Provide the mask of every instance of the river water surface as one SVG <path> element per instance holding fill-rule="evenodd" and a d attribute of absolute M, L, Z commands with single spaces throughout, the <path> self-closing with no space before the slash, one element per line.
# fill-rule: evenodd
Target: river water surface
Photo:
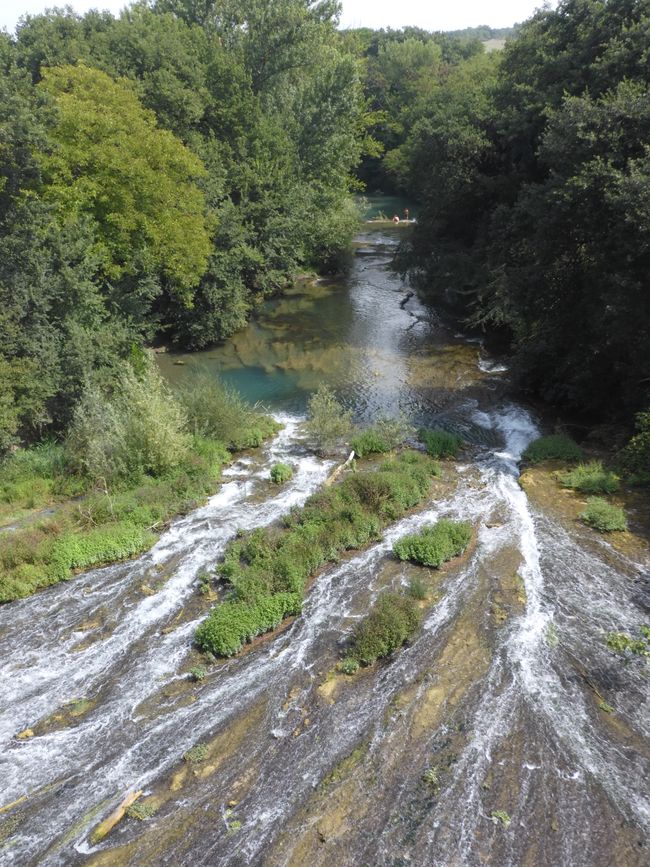
<path fill-rule="evenodd" d="M 273 442 L 228 468 L 220 491 L 201 509 L 175 522 L 149 553 L 130 563 L 100 569 L 0 609 L 0 864 L 336 865 L 641 865 L 650 862 L 650 728 L 647 668 L 621 665 L 606 651 L 602 635 L 609 629 L 633 630 L 645 620 L 647 548 L 624 555 L 583 528 L 531 503 L 518 483 L 520 453 L 540 431 L 531 412 L 509 398 L 507 373 L 479 344 L 449 330 L 386 266 L 405 228 L 367 225 L 357 242 L 353 271 L 345 282 L 299 282 L 286 297 L 267 303 L 250 326 L 217 350 L 192 356 L 163 356 L 160 362 L 170 379 L 181 379 L 196 364 L 214 371 L 278 414 L 286 426 Z M 199 592 L 199 576 L 216 564 L 235 531 L 271 524 L 321 486 L 333 466 L 306 450 L 299 424 L 309 394 L 323 380 L 333 385 L 360 420 L 401 413 L 418 423 L 440 423 L 461 431 L 470 444 L 459 464 L 449 463 L 425 507 L 390 527 L 381 542 L 320 572 L 307 597 L 303 614 L 284 630 L 235 659 L 207 666 L 206 679 L 192 683 L 186 673 L 202 661 L 190 642 L 210 600 Z M 354 624 L 382 590 L 403 586 L 417 576 L 430 588 L 422 630 L 394 659 L 346 678 L 335 670 Z M 394 540 L 441 515 L 472 521 L 477 539 L 466 556 L 437 573 L 393 561 L 390 553 Z M 100 843 L 91 832 L 131 792 L 142 790 L 150 818 L 126 818 Z M 279 459 L 294 465 L 294 479 L 278 490 L 268 483 L 269 466 Z"/>

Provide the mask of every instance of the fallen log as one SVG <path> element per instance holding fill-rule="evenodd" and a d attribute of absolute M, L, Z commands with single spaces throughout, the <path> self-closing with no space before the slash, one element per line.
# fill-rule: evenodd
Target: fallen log
<path fill-rule="evenodd" d="M 346 467 L 347 467 L 351 464 L 355 457 L 355 453 L 353 449 L 345 462 L 337 467 L 333 472 L 326 480 L 324 484 L 325 486 L 329 486 L 336 480 Z"/>
<path fill-rule="evenodd" d="M 124 816 L 127 810 L 136 800 L 142 796 L 143 790 L 128 794 L 117 808 L 102 822 L 96 827 L 91 836 L 91 842 L 94 844 L 101 842 L 119 822 Z"/>

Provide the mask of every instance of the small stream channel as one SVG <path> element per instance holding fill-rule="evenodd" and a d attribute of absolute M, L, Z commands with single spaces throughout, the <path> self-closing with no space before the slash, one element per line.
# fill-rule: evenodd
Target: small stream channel
<path fill-rule="evenodd" d="M 595 542 L 592 533 L 532 504 L 518 483 L 518 459 L 539 428 L 531 413 L 508 397 L 507 373 L 475 343 L 453 333 L 386 266 L 404 228 L 366 227 L 358 239 L 354 268 L 346 282 L 301 282 L 284 298 L 267 303 L 249 327 L 217 350 L 191 356 L 162 356 L 161 363 L 169 378 L 182 378 L 194 364 L 217 371 L 253 400 L 263 400 L 286 424 L 273 443 L 232 465 L 219 492 L 201 509 L 175 522 L 149 553 L 132 562 L 91 572 L 0 610 L 0 863 L 10 865 L 418 865 L 643 865 L 650 861 L 650 725 L 647 669 L 614 661 L 602 641 L 607 629 L 634 629 L 648 617 L 639 600 L 639 583 L 647 578 L 648 562 Z M 310 589 L 302 617 L 240 657 L 213 665 L 204 681 L 192 683 L 186 673 L 201 660 L 190 642 L 206 607 L 198 588 L 200 573 L 216 563 L 236 531 L 270 524 L 319 488 L 332 466 L 306 451 L 298 423 L 308 395 L 323 380 L 334 385 L 360 420 L 401 412 L 417 423 L 441 422 L 460 431 L 471 444 L 459 464 L 449 463 L 425 507 L 390 527 L 381 542 L 323 571 Z M 394 659 L 345 678 L 334 670 L 350 631 L 376 595 L 418 576 L 430 589 L 422 630 Z M 396 538 L 444 515 L 472 521 L 477 540 L 466 556 L 436 573 L 395 561 L 389 553 Z M 141 790 L 156 813 L 144 821 L 127 817 L 102 843 L 91 843 L 91 832 L 130 791 Z M 268 469 L 278 459 L 293 464 L 295 477 L 279 490 L 268 483 Z M 196 744 L 204 745 L 202 762 L 182 760 Z M 603 693 L 616 712 L 601 710 Z M 18 739 L 15 734 L 29 728 L 34 736 Z"/>

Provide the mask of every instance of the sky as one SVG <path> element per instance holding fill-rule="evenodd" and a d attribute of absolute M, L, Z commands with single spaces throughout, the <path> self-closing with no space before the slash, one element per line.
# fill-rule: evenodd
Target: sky
<path fill-rule="evenodd" d="M 418 26 L 430 30 L 449 30 L 484 24 L 496 27 L 509 26 L 530 16 L 535 8 L 542 5 L 543 0 L 500 0 L 487 4 L 482 0 L 456 0 L 444 2 L 433 0 L 343 0 L 343 13 L 341 23 L 343 27 L 369 26 L 374 28 L 387 27 L 398 28 L 410 25 Z M 25 14 L 38 14 L 47 8 L 66 5 L 66 0 L 0 0 L 0 26 L 12 31 L 20 17 Z M 82 13 L 91 8 L 108 9 L 115 14 L 126 5 L 125 0 L 70 0 L 69 4 L 78 12 Z"/>

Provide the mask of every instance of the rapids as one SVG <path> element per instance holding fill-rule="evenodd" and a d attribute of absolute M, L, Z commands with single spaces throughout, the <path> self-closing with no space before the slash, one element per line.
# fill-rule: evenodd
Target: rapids
<path fill-rule="evenodd" d="M 244 334 L 199 360 L 220 370 L 254 399 L 265 398 L 286 425 L 271 444 L 233 464 L 208 505 L 173 523 L 151 551 L 134 561 L 90 572 L 31 598 L 0 607 L 0 864 L 338 865 L 641 865 L 650 860 L 650 723 L 646 668 L 620 665 L 607 651 L 602 636 L 609 629 L 632 630 L 644 622 L 643 589 L 649 567 L 593 540 L 593 533 L 534 506 L 518 483 L 520 454 L 539 431 L 534 415 L 508 398 L 504 365 L 486 357 L 482 347 L 450 332 L 386 267 L 398 230 L 383 228 L 360 237 L 353 272 L 346 284 L 302 284 L 291 297 L 270 303 Z M 271 524 L 319 487 L 332 467 L 305 449 L 298 424 L 306 395 L 323 378 L 338 386 L 360 419 L 401 410 L 417 422 L 438 419 L 456 428 L 474 445 L 464 463 L 446 466 L 445 478 L 424 508 L 389 527 L 381 542 L 322 571 L 308 593 L 302 616 L 237 658 L 209 666 L 206 679 L 192 684 L 186 672 L 201 661 L 190 641 L 205 610 L 198 589 L 201 573 L 215 565 L 235 531 Z M 350 631 L 378 593 L 424 575 L 434 591 L 418 636 L 391 660 L 346 678 L 334 670 Z M 392 560 L 393 541 L 443 515 L 472 521 L 477 540 L 465 557 L 436 574 Z M 127 817 L 100 843 L 92 843 L 92 829 L 135 789 L 158 809 L 144 821 Z M 294 479 L 278 490 L 267 483 L 269 467 L 279 459 L 295 466 Z M 180 377 L 196 357 L 166 358 L 162 362 L 169 375 Z M 182 758 L 197 744 L 204 745 L 204 760 L 195 764 Z M 616 713 L 602 711 L 603 692 Z"/>

